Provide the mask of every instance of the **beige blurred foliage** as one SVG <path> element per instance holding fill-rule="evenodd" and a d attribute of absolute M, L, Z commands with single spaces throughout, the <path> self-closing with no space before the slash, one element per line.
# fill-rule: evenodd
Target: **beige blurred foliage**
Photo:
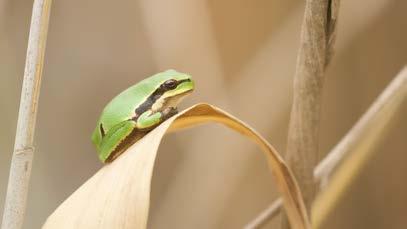
<path fill-rule="evenodd" d="M 254 127 L 282 153 L 285 146 L 293 77 L 303 10 L 303 1 L 251 0 L 191 1 L 185 0 L 163 1 L 121 1 L 115 4 L 110 0 L 69 1 L 54 1 L 52 8 L 36 133 L 36 153 L 34 159 L 25 228 L 38 228 L 52 211 L 78 187 L 101 167 L 90 141 L 90 133 L 103 106 L 118 92 L 148 75 L 169 68 L 190 72 L 198 83 L 195 95 L 185 102 L 184 107 L 195 102 L 210 102 L 229 111 Z M 152 205 L 149 228 L 236 228 L 245 224 L 274 200 L 277 194 L 262 156 L 251 152 L 257 149 L 234 134 L 219 127 L 207 126 L 167 136 L 160 151 L 153 180 Z M 364 1 L 341 1 L 336 52 L 328 71 L 324 94 L 321 129 L 321 154 L 328 152 L 356 121 L 385 86 L 407 62 L 407 23 L 406 16 L 407 2 L 402 0 L 371 0 L 368 4 Z M 404 228 L 407 223 L 404 216 L 407 209 L 406 159 L 407 113 L 406 107 L 372 157 L 327 221 L 326 228 Z M 0 206 L 3 206 L 16 125 L 32 2 L 4 0 L 0 2 L 0 177 Z"/>

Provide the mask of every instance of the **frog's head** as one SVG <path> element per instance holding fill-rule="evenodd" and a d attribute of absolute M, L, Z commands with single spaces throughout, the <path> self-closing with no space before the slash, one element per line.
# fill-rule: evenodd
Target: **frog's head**
<path fill-rule="evenodd" d="M 151 108 L 154 111 L 162 111 L 168 108 L 176 108 L 179 102 L 193 91 L 194 87 L 194 83 L 190 75 L 183 73 L 178 72 L 174 70 L 168 70 L 157 74 L 153 77 L 156 82 L 157 88 L 154 93 L 156 98 L 154 99 L 155 101 Z"/>

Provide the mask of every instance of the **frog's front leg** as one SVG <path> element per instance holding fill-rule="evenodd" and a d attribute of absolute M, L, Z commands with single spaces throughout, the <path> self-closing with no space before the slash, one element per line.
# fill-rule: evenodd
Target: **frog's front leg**
<path fill-rule="evenodd" d="M 146 129 L 150 129 L 156 126 L 167 119 L 171 117 L 177 113 L 177 109 L 175 108 L 169 107 L 171 108 L 167 108 L 162 111 L 154 112 L 154 113 L 150 110 L 149 110 L 145 112 L 140 116 L 139 116 L 137 120 L 136 127 L 141 130 Z"/>

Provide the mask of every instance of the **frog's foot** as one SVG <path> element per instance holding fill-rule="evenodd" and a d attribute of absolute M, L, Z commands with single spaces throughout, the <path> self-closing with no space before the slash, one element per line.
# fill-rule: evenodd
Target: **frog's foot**
<path fill-rule="evenodd" d="M 167 108 L 162 111 L 161 110 L 162 118 L 163 121 L 166 120 L 171 117 L 178 113 L 178 111 L 176 107 L 169 107 Z"/>

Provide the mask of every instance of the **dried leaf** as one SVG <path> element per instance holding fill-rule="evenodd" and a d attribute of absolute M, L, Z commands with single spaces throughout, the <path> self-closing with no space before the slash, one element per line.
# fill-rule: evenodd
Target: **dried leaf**
<path fill-rule="evenodd" d="M 187 109 L 166 121 L 156 128 L 143 138 L 132 146 L 112 163 L 105 166 L 101 169 L 59 206 L 47 220 L 42 228 L 84 228 L 88 229 L 95 228 L 146 228 L 149 210 L 151 182 L 155 158 L 162 138 L 167 131 L 174 131 L 208 122 L 218 122 L 244 135 L 257 143 L 265 154 L 284 201 L 284 205 L 291 224 L 295 228 L 310 228 L 307 215 L 299 188 L 291 172 L 275 149 L 262 137 L 251 128 L 236 118 L 216 107 L 206 104 L 197 104 Z"/>

